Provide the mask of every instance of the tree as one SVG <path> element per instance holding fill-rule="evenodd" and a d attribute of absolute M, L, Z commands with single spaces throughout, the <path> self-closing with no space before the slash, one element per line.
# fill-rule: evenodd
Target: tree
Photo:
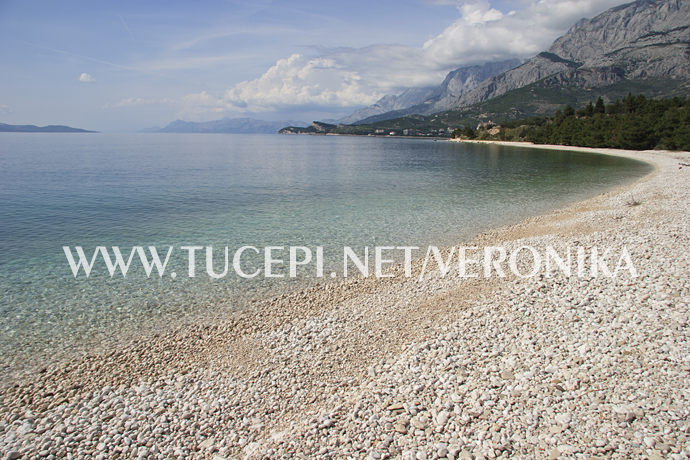
<path fill-rule="evenodd" d="M 636 118 L 627 119 L 620 129 L 619 142 L 620 147 L 624 149 L 637 150 L 653 149 L 659 140 L 655 134 L 653 128 Z"/>
<path fill-rule="evenodd" d="M 616 100 L 613 104 L 608 105 L 606 108 L 606 113 L 609 114 L 617 114 L 622 113 L 623 109 L 622 104 L 620 100 Z"/>
<path fill-rule="evenodd" d="M 525 122 L 531 129 L 525 133 L 528 140 L 537 143 L 548 143 L 594 147 L 607 147 L 631 149 L 635 150 L 661 148 L 679 150 L 690 150 L 690 101 L 686 98 L 678 98 L 661 100 L 649 99 L 641 95 L 635 96 L 629 93 L 626 97 L 606 106 L 600 97 L 594 105 L 590 103 L 578 110 L 578 117 L 572 116 L 574 111 L 571 106 L 558 111 L 552 118 L 536 118 Z M 590 111 L 591 106 L 592 116 L 586 116 Z"/>

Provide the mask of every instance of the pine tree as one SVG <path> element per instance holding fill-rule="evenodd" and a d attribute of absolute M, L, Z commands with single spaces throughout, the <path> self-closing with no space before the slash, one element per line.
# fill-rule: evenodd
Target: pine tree
<path fill-rule="evenodd" d="M 577 118 L 573 108 L 568 106 L 558 111 L 552 118 L 538 117 L 521 123 L 530 126 L 528 130 L 521 131 L 520 135 L 535 143 L 548 143 L 594 147 L 606 147 L 632 149 L 636 150 L 653 148 L 679 150 L 690 150 L 690 100 L 683 98 L 677 98 L 662 100 L 648 99 L 642 95 L 635 96 L 629 94 L 622 99 L 606 106 L 600 97 L 593 106 L 591 102 L 577 111 Z"/>

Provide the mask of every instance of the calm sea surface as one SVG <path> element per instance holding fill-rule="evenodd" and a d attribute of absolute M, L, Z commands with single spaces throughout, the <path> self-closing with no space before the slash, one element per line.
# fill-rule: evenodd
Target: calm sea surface
<path fill-rule="evenodd" d="M 96 246 L 120 246 L 127 257 L 133 245 L 155 245 L 161 252 L 172 246 L 194 245 L 237 248 L 241 246 L 324 246 L 327 273 L 338 264 L 342 269 L 342 247 L 447 245 L 472 236 L 483 229 L 516 221 L 595 194 L 648 173 L 651 167 L 642 163 L 612 157 L 531 149 L 400 139 L 258 135 L 140 134 L 2 134 L 0 141 L 0 366 L 12 368 L 45 351 L 55 355 L 95 343 L 107 343 L 130 331 L 195 320 L 207 313 L 219 314 L 248 305 L 248 301 L 308 282 L 303 277 L 289 282 L 270 280 L 211 279 L 200 262 L 195 279 L 187 278 L 187 260 L 174 252 L 170 264 L 182 276 L 147 278 L 141 269 L 111 279 L 101 261 L 90 278 L 73 276 L 62 247 L 82 245 L 90 256 Z M 217 270 L 223 269 L 219 256 Z"/>

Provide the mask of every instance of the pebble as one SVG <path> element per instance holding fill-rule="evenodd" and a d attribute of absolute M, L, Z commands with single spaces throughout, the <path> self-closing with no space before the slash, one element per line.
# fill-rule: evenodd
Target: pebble
<path fill-rule="evenodd" d="M 525 279 L 467 280 L 454 276 L 404 280 L 352 280 L 279 297 L 231 320 L 211 326 L 190 325 L 118 350 L 90 354 L 47 367 L 39 376 L 18 380 L 0 395 L 0 449 L 7 459 L 44 457 L 63 458 L 236 458 L 489 458 L 600 457 L 689 459 L 690 447 L 690 281 L 690 174 L 677 168 L 679 158 L 688 164 L 688 153 L 636 152 L 636 157 L 656 160 L 659 170 L 624 193 L 610 193 L 563 211 L 478 235 L 475 245 L 503 244 L 509 250 L 526 244 L 536 247 L 611 247 L 613 254 L 626 246 L 639 273 L 638 278 L 583 278 L 559 274 Z M 631 191 L 642 204 L 632 207 L 624 205 Z"/>

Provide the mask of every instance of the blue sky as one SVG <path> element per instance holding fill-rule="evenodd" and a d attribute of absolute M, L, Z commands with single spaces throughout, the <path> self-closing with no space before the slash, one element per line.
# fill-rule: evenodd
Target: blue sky
<path fill-rule="evenodd" d="M 106 131 L 134 131 L 177 119 L 206 120 L 232 116 L 251 116 L 268 119 L 308 120 L 343 116 L 364 105 L 409 86 L 438 85 L 447 72 L 462 65 L 511 57 L 528 57 L 545 48 L 580 17 L 590 17 L 621 2 L 613 0 L 577 0 L 459 1 L 445 0 L 367 1 L 153 1 L 73 2 L 0 0 L 0 122 L 44 124 L 58 123 Z"/>

